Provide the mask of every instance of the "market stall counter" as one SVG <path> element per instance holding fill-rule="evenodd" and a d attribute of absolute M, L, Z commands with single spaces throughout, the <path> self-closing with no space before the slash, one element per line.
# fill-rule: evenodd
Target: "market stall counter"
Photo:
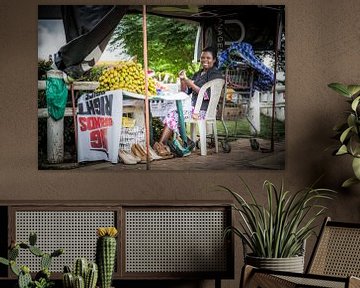
<path fill-rule="evenodd" d="M 123 90 L 110 90 L 112 91 L 88 93 L 81 95 L 78 99 L 78 106 L 77 125 L 78 141 L 77 145 L 78 149 L 78 162 L 94 161 L 105 160 L 115 164 L 118 163 L 118 154 L 119 148 L 130 151 L 132 143 L 140 143 L 145 144 L 145 136 L 144 111 L 146 96 Z M 190 96 L 183 92 L 168 92 L 161 95 L 149 97 L 152 101 L 163 101 L 168 109 L 161 109 L 161 111 L 166 111 L 182 106 L 182 102 L 186 103 L 184 107 L 191 107 L 190 100 Z M 133 120 L 132 125 L 123 125 L 123 114 L 132 113 Z"/>

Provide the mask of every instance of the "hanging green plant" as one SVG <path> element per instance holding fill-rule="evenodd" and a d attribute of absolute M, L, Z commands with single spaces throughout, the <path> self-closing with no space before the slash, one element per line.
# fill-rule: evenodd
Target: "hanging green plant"
<path fill-rule="evenodd" d="M 350 105 L 350 110 L 347 111 L 348 116 L 347 117 L 346 122 L 340 124 L 334 127 L 334 130 L 338 133 L 337 135 L 340 141 L 340 147 L 338 147 L 334 153 L 336 156 L 350 154 L 352 158 L 352 167 L 354 175 L 342 183 L 342 187 L 348 187 L 352 185 L 360 183 L 360 85 L 347 85 L 339 83 L 332 83 L 327 86 L 339 94 L 347 98 L 347 101 Z"/>

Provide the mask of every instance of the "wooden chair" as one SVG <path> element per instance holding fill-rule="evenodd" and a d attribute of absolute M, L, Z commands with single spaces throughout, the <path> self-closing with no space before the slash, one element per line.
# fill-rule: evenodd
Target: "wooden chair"
<path fill-rule="evenodd" d="M 197 114 L 199 113 L 203 99 L 206 90 L 210 88 L 211 94 L 209 103 L 204 120 L 198 120 L 190 119 L 185 122 L 190 123 L 191 137 L 192 141 L 196 141 L 195 132 L 195 125 L 197 124 L 199 130 L 200 140 L 200 152 L 202 156 L 207 156 L 206 139 L 206 131 L 207 123 L 211 123 L 215 142 L 215 149 L 218 154 L 218 140 L 216 122 L 216 109 L 226 80 L 218 78 L 218 79 L 211 80 L 203 85 L 199 91 L 196 104 L 195 103 L 194 113 Z"/>
<path fill-rule="evenodd" d="M 351 288 L 360 287 L 360 223 L 345 223 L 332 221 L 328 216 L 325 220 L 305 273 L 282 272 L 260 269 L 247 265 L 243 268 L 240 287 L 272 288 L 273 287 L 326 287 L 339 288 L 337 287 Z"/>

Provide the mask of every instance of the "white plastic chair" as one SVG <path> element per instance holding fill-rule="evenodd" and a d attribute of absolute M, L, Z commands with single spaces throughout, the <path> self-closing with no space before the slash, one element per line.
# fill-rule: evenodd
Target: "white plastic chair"
<path fill-rule="evenodd" d="M 216 122 L 216 111 L 217 107 L 225 81 L 226 80 L 218 78 L 210 81 L 204 84 L 201 88 L 198 94 L 197 101 L 194 110 L 194 115 L 199 113 L 204 96 L 204 94 L 209 87 L 211 92 L 209 103 L 204 120 L 189 119 L 185 121 L 190 124 L 190 130 L 191 136 L 190 136 L 193 141 L 196 141 L 196 136 L 195 129 L 197 124 L 199 132 L 200 138 L 200 153 L 203 157 L 207 155 L 206 141 L 207 131 L 207 124 L 211 124 L 212 131 L 214 136 L 215 144 L 215 150 L 218 154 L 218 140 Z"/>

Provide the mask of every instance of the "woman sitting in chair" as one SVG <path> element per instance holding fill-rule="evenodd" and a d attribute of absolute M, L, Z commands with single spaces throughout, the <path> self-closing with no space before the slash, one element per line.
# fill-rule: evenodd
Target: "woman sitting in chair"
<path fill-rule="evenodd" d="M 179 76 L 181 83 L 181 90 L 188 94 L 192 94 L 192 108 L 191 115 L 183 115 L 186 117 L 184 118 L 191 117 L 194 119 L 204 119 L 206 114 L 207 109 L 209 104 L 209 100 L 211 96 L 209 90 L 205 95 L 198 115 L 193 113 L 197 99 L 198 93 L 203 85 L 209 81 L 215 79 L 219 78 L 223 78 L 222 73 L 217 69 L 215 64 L 217 60 L 216 55 L 216 51 L 213 47 L 208 47 L 202 50 L 200 61 L 202 68 L 197 72 L 193 75 L 192 79 L 187 78 L 186 75 L 185 70 L 179 71 Z M 158 151 L 161 147 L 159 149 L 159 145 L 163 147 L 167 142 L 170 137 L 174 132 L 179 133 L 178 124 L 178 114 L 176 110 L 174 110 L 167 115 L 163 121 L 164 125 L 164 128 L 160 137 L 159 142 L 154 144 L 154 149 Z"/>

